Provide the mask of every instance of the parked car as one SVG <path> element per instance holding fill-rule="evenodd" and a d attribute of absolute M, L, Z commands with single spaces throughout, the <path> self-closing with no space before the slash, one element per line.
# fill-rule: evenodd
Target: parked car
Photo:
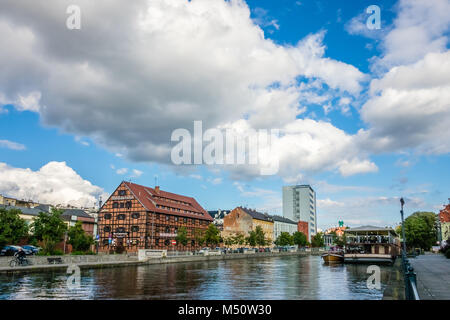
<path fill-rule="evenodd" d="M 202 248 L 199 252 L 199 254 L 207 254 L 210 250 L 210 248 L 206 247 Z"/>
<path fill-rule="evenodd" d="M 265 248 L 260 248 L 259 247 L 258 252 L 265 252 L 264 249 Z"/>
<path fill-rule="evenodd" d="M 37 254 L 41 249 L 42 248 L 31 245 L 25 245 L 21 247 L 25 250 L 27 250 L 31 251 L 31 254 Z"/>
<path fill-rule="evenodd" d="M 5 256 L 12 256 L 16 253 L 18 252 L 21 247 L 20 246 L 10 245 L 2 248 L 1 252 L 0 250 L 0 255 Z M 33 253 L 30 250 L 22 248 L 26 255 L 30 255 Z"/>

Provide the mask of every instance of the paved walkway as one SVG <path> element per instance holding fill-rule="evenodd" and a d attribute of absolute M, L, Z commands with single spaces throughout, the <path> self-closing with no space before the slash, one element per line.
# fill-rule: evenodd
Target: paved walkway
<path fill-rule="evenodd" d="M 445 258 L 442 254 L 434 254 L 428 253 L 424 255 L 420 255 L 415 258 L 410 258 L 409 260 L 417 275 L 417 287 L 420 298 L 424 300 L 450 300 L 450 259 Z"/>

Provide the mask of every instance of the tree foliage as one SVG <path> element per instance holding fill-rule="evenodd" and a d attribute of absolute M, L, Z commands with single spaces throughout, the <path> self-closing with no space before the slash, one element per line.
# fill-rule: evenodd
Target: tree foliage
<path fill-rule="evenodd" d="M 324 245 L 323 233 L 319 232 L 311 238 L 311 243 L 312 247 L 323 247 Z"/>
<path fill-rule="evenodd" d="M 180 227 L 177 233 L 176 239 L 177 243 L 181 243 L 184 246 L 186 246 L 188 242 L 187 232 L 187 228 L 185 227 Z"/>
<path fill-rule="evenodd" d="M 307 238 L 305 234 L 297 231 L 293 234 L 293 238 L 294 244 L 298 245 L 299 246 L 306 246 L 307 242 Z"/>
<path fill-rule="evenodd" d="M 212 222 L 205 231 L 204 240 L 207 245 L 218 245 L 220 242 L 220 231 Z"/>
<path fill-rule="evenodd" d="M 263 230 L 261 226 L 257 226 L 255 229 L 255 237 L 256 245 L 261 246 L 262 246 L 266 245 L 268 241 L 266 240 L 264 231 Z"/>
<path fill-rule="evenodd" d="M 410 248 L 420 248 L 425 250 L 429 250 L 435 244 L 437 240 L 437 235 L 435 225 L 436 214 L 432 212 L 415 212 L 404 220 L 405 229 L 406 245 Z"/>
<path fill-rule="evenodd" d="M 85 252 L 89 251 L 91 247 L 94 243 L 92 236 L 88 235 L 82 228 L 82 223 L 81 221 L 77 221 L 75 225 L 69 228 L 68 235 L 69 238 L 68 243 L 72 245 L 73 251 L 81 252 Z"/>
<path fill-rule="evenodd" d="M 24 219 L 20 218 L 21 211 L 17 209 L 10 209 L 0 208 L 0 248 L 8 244 L 17 244 L 20 240 L 28 235 L 28 227 Z"/>
<path fill-rule="evenodd" d="M 43 242 L 43 253 L 48 254 L 53 254 L 55 251 L 56 244 L 64 239 L 64 235 L 67 230 L 67 227 L 61 216 L 64 211 L 52 208 L 51 213 L 45 212 L 40 212 L 37 218 L 33 222 L 31 226 L 33 232 L 36 239 Z"/>
<path fill-rule="evenodd" d="M 278 246 L 286 246 L 293 245 L 294 243 L 294 237 L 287 232 L 282 232 L 275 241 L 275 244 Z"/>

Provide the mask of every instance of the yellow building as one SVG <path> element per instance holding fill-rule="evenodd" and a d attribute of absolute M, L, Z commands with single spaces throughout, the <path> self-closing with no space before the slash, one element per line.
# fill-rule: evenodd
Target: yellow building
<path fill-rule="evenodd" d="M 251 231 L 255 231 L 257 226 L 261 227 L 269 244 L 272 244 L 273 238 L 274 223 L 272 218 L 268 214 L 264 214 L 247 208 L 237 207 L 224 217 L 223 221 L 223 226 L 222 237 L 225 238 L 232 236 L 236 234 L 241 234 L 247 237 Z"/>

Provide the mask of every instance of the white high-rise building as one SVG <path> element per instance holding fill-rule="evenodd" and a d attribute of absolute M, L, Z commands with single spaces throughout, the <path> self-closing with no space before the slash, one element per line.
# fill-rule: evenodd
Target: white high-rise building
<path fill-rule="evenodd" d="M 294 186 L 283 186 L 283 216 L 296 222 L 301 221 L 308 222 L 308 241 L 311 241 L 311 236 L 317 233 L 316 199 L 315 191 L 309 185 L 296 185 Z"/>

